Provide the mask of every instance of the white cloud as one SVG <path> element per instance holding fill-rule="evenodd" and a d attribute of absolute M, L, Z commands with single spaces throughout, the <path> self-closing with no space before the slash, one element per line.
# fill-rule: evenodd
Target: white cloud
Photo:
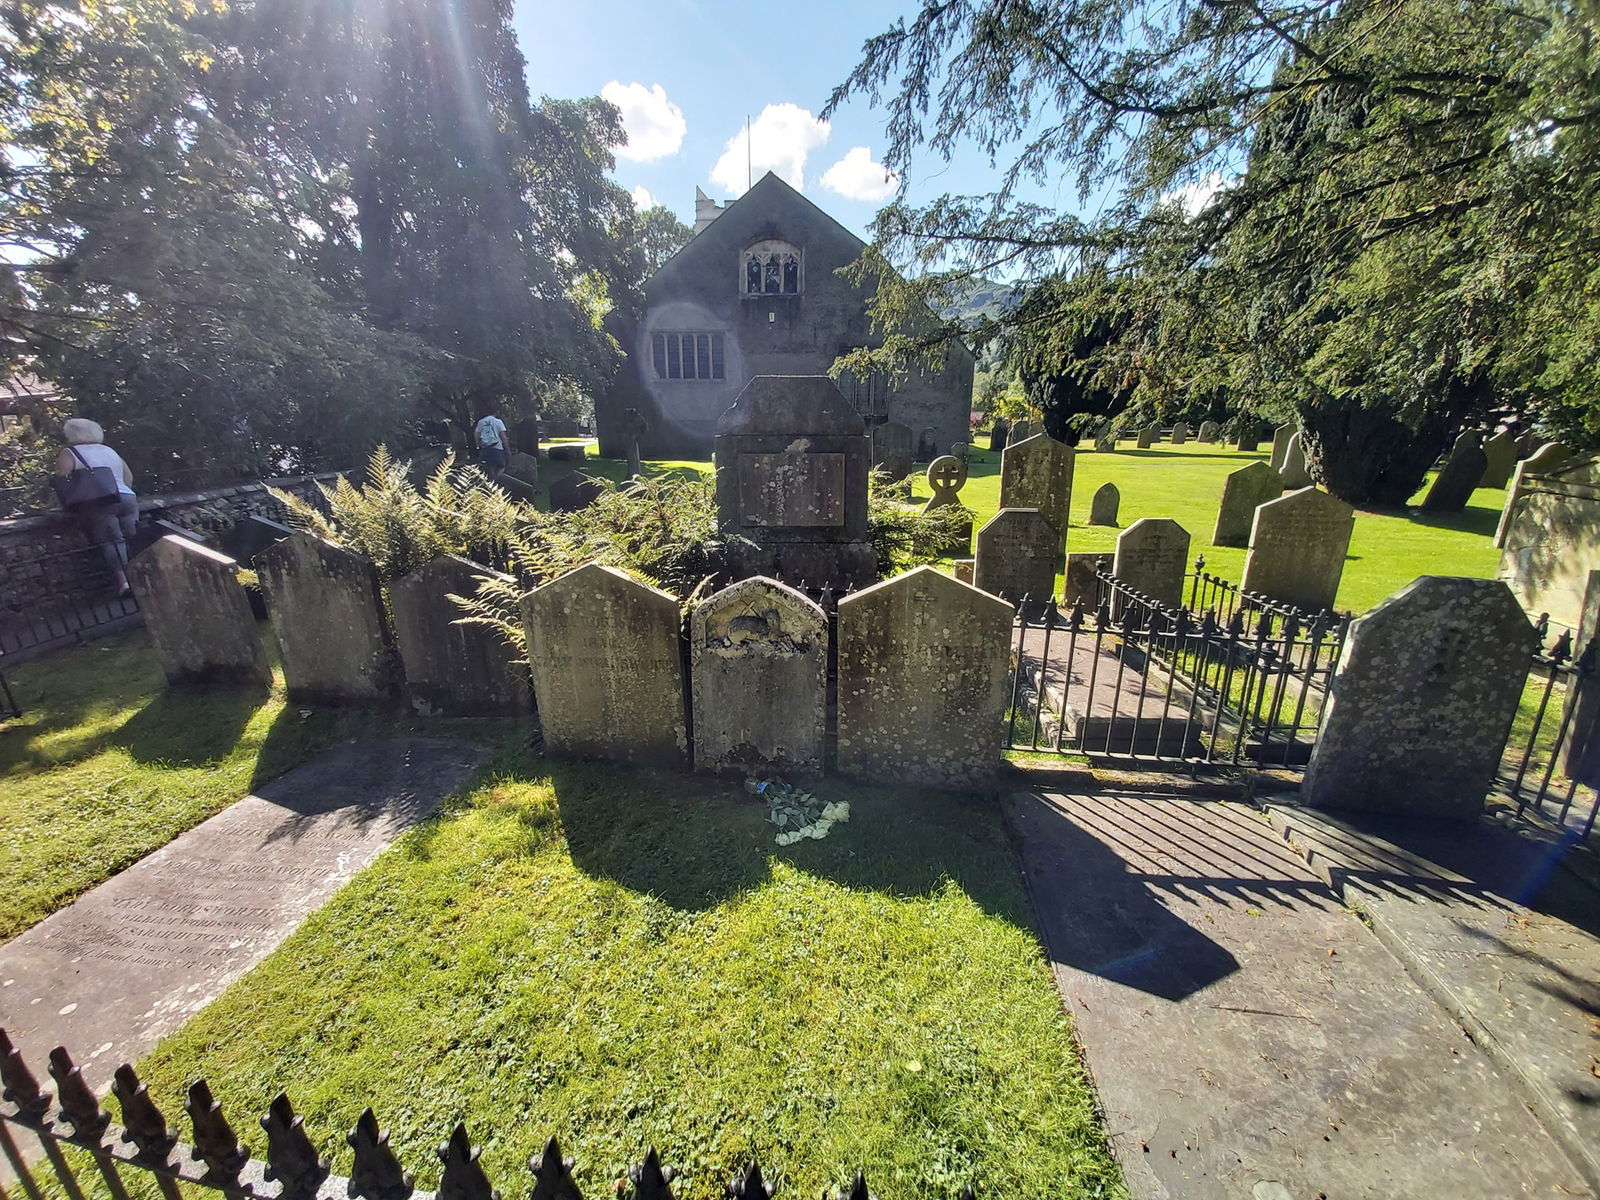
<path fill-rule="evenodd" d="M 636 210 L 641 211 L 657 206 L 659 202 L 655 196 L 646 188 L 642 185 L 638 185 L 632 191 L 631 195 L 633 204 Z"/>
<path fill-rule="evenodd" d="M 847 198 L 860 201 L 877 202 L 888 199 L 899 188 L 899 176 L 874 160 L 869 147 L 859 146 L 852 148 L 822 175 L 821 182 L 823 186 Z"/>
<path fill-rule="evenodd" d="M 1195 216 L 1209 206 L 1217 195 L 1231 187 L 1232 181 L 1226 180 L 1220 172 L 1212 171 L 1198 181 L 1162 194 L 1161 202 L 1177 202 L 1189 217 Z"/>
<path fill-rule="evenodd" d="M 748 180 L 755 181 L 771 170 L 798 189 L 803 190 L 805 165 L 808 154 L 826 143 L 830 132 L 830 123 L 815 118 L 811 112 L 792 103 L 767 105 L 751 124 L 749 136 Z M 711 169 L 710 180 L 728 194 L 739 195 L 747 189 L 747 136 L 744 128 L 726 143 L 726 149 Z"/>
<path fill-rule="evenodd" d="M 687 126 L 682 110 L 668 99 L 665 89 L 659 84 L 649 87 L 637 82 L 626 84 L 611 80 L 601 90 L 601 96 L 619 109 L 628 140 L 626 144 L 614 148 L 617 155 L 627 160 L 642 162 L 659 160 L 677 153 L 683 143 Z"/>

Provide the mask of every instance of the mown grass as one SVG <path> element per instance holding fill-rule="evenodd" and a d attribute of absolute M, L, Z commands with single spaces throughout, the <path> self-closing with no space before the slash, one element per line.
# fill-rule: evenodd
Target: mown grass
<path fill-rule="evenodd" d="M 155 1097 L 172 1106 L 189 1080 L 204 1074 L 240 1129 L 284 1086 L 339 1172 L 351 1164 L 341 1136 L 370 1103 L 424 1187 L 438 1182 L 433 1147 L 464 1118 L 496 1183 L 510 1196 L 526 1190 L 525 1160 L 552 1132 L 559 1135 L 586 1195 L 602 1195 L 652 1143 L 683 1170 L 674 1189 L 683 1200 L 712 1198 L 751 1155 L 793 1195 L 817 1195 L 865 1168 L 876 1193 L 890 1198 L 953 1195 L 969 1181 L 986 1195 L 1089 1197 L 1124 1195 L 1097 1122 L 1091 1093 L 1028 915 L 1027 903 L 996 806 L 973 798 L 827 784 L 829 798 L 849 800 L 853 817 L 824 840 L 778 850 L 762 808 L 736 784 L 594 766 L 558 766 L 511 754 L 442 816 L 402 840 L 265 961 L 141 1064 Z"/>
<path fill-rule="evenodd" d="M 6 669 L 24 716 L 0 724 L 0 875 L 7 887 L 7 903 L 0 911 L 0 940 L 7 939 L 246 794 L 258 782 L 281 773 L 339 739 L 393 726 L 398 714 L 357 710 L 302 710 L 286 706 L 280 674 L 270 692 L 246 689 L 167 689 L 146 635 L 138 630 Z"/>

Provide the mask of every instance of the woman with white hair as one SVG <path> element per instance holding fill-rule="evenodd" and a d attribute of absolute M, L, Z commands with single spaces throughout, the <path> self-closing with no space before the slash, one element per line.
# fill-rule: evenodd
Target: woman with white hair
<path fill-rule="evenodd" d="M 63 434 L 66 445 L 56 459 L 55 472 L 61 476 L 69 476 L 75 471 L 102 467 L 110 469 L 117 486 L 117 496 L 107 502 L 76 509 L 91 539 L 100 546 L 108 566 L 115 575 L 121 597 L 131 593 L 124 568 L 127 560 L 126 540 L 135 532 L 139 516 L 139 507 L 130 469 L 120 455 L 104 443 L 104 433 L 100 424 L 85 418 L 70 418 L 63 423 Z"/>

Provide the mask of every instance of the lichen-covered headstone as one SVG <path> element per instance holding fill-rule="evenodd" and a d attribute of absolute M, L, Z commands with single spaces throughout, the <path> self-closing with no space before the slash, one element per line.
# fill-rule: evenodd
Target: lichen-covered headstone
<path fill-rule="evenodd" d="M 1189 436 L 1189 429 L 1186 423 L 1179 421 L 1173 427 L 1171 439 L 1171 444 L 1176 445 L 1186 444 Z"/>
<path fill-rule="evenodd" d="M 399 668 L 383 604 L 378 574 L 371 560 L 302 531 L 259 553 L 255 562 L 274 635 L 277 639 L 289 698 L 296 702 L 370 702 L 391 698 L 397 691 Z"/>
<path fill-rule="evenodd" d="M 1312 481 L 1308 472 L 1303 443 L 1303 435 L 1298 431 L 1291 435 L 1285 450 L 1282 464 L 1278 469 L 1287 490 L 1297 490 L 1311 485 Z"/>
<path fill-rule="evenodd" d="M 1285 458 L 1290 441 L 1296 432 L 1295 426 L 1291 424 L 1285 424 L 1275 428 L 1272 440 L 1269 464 L 1282 475 Z"/>
<path fill-rule="evenodd" d="M 1059 551 L 1059 534 L 1036 508 L 1003 508 L 977 531 L 975 550 L 976 563 L 974 581 L 976 587 L 995 596 L 1001 596 L 1015 604 L 1027 598 L 1035 604 L 1047 600 L 1053 592 L 1056 558 Z"/>
<path fill-rule="evenodd" d="M 1112 572 L 1129 587 L 1169 607 L 1176 607 L 1181 603 L 1184 577 L 1189 561 L 1190 535 L 1180 524 L 1169 518 L 1144 518 L 1131 525 L 1118 536 Z M 1113 618 L 1121 614 L 1114 610 Z"/>
<path fill-rule="evenodd" d="M 1042 433 L 1020 441 L 1013 439 L 1005 451 L 1002 460 L 999 508 L 1035 509 L 1055 528 L 1057 535 L 1055 553 L 1060 554 L 1065 546 L 1076 454 L 1075 450 Z"/>
<path fill-rule="evenodd" d="M 663 766 L 682 766 L 687 756 L 679 607 L 676 598 L 608 566 L 591 563 L 568 572 L 522 596 L 521 605 L 536 698 L 547 750 L 551 755 Z"/>
<path fill-rule="evenodd" d="M 1033 435 L 1031 424 L 1028 420 L 1019 420 L 1012 426 L 1008 436 L 1007 445 L 1025 440 Z"/>
<path fill-rule="evenodd" d="M 1120 501 L 1120 493 L 1115 484 L 1108 481 L 1097 490 L 1093 496 L 1087 524 L 1114 527 L 1118 524 L 1118 516 Z"/>
<path fill-rule="evenodd" d="M 1203 443 L 1216 443 L 1219 438 L 1220 428 L 1217 422 L 1208 420 L 1201 423 L 1198 434 L 1198 440 Z"/>
<path fill-rule="evenodd" d="M 1159 423 L 1153 422 L 1140 430 L 1137 441 L 1138 449 L 1148 449 L 1161 439 L 1161 428 Z"/>
<path fill-rule="evenodd" d="M 166 534 L 128 562 L 127 573 L 168 684 L 223 683 L 265 687 L 271 684 L 271 674 L 256 621 L 239 578 L 237 561 L 188 539 Z"/>
<path fill-rule="evenodd" d="M 1518 438 L 1508 430 L 1502 430 L 1486 441 L 1483 448 L 1487 463 L 1485 471 L 1478 483 L 1478 487 L 1500 489 L 1506 487 L 1518 460 Z"/>
<path fill-rule="evenodd" d="M 754 577 L 737 583 L 697 605 L 691 616 L 690 655 L 695 738 L 694 753 L 696 769 L 812 774 L 822 770 L 829 624 L 823 610 L 798 591 L 768 578 Z"/>
<path fill-rule="evenodd" d="M 495 630 L 483 624 L 462 622 L 465 612 L 450 596 L 473 597 L 484 579 L 493 578 L 510 585 L 511 578 L 463 558 L 445 554 L 413 573 L 389 583 L 389 596 L 396 640 L 405 669 L 407 692 L 416 711 L 425 715 L 477 716 L 523 714 L 532 708 L 527 676 L 518 664 L 515 652 Z"/>
<path fill-rule="evenodd" d="M 1242 590 L 1263 594 L 1272 600 L 1311 611 L 1331 610 L 1336 597 L 1354 523 L 1354 510 L 1350 505 L 1313 487 L 1306 487 L 1257 506 L 1241 583 Z"/>
<path fill-rule="evenodd" d="M 1532 459 L 1522 464 L 1513 489 L 1497 575 L 1530 613 L 1548 612 L 1553 622 L 1573 630 L 1581 626 L 1591 571 L 1600 565 L 1600 459 L 1600 455 L 1570 460 L 1552 469 L 1535 474 L 1531 470 Z"/>
<path fill-rule="evenodd" d="M 1283 477 L 1266 463 L 1257 461 L 1230 473 L 1225 480 L 1212 540 L 1212 545 L 1242 547 L 1248 546 L 1256 509 L 1262 504 L 1276 499 L 1284 493 Z"/>
<path fill-rule="evenodd" d="M 1101 429 L 1097 435 L 1094 448 L 1098 452 L 1112 452 L 1116 450 L 1117 440 L 1117 434 L 1115 428 L 1108 422 Z"/>
<path fill-rule="evenodd" d="M 913 430 L 901 422 L 889 421 L 875 427 L 871 433 L 872 449 L 872 465 L 884 472 L 891 481 L 898 481 L 911 473 L 913 466 Z"/>
<path fill-rule="evenodd" d="M 1000 765 L 1013 613 L 1009 604 L 928 567 L 922 567 L 844 598 L 838 608 L 838 769 L 845 774 L 879 783 L 979 790 L 994 786 Z"/>
<path fill-rule="evenodd" d="M 1325 705 L 1322 726 L 1301 787 L 1300 801 L 1308 806 L 1471 818 L 1481 813 L 1520 702 L 1536 638 L 1530 622 L 1504 583 L 1484 580 L 1424 575 L 1354 622 Z"/>
<path fill-rule="evenodd" d="M 1475 433 L 1468 432 L 1459 437 L 1450 455 L 1429 489 L 1420 507 L 1423 512 L 1462 512 L 1485 473 L 1488 461 Z"/>

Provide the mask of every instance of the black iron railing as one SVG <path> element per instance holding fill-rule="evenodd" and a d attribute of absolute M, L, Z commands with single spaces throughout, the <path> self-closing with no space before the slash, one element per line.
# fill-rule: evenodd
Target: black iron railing
<path fill-rule="evenodd" d="M 1552 639 L 1548 614 L 1541 614 L 1535 626 L 1539 639 L 1494 790 L 1512 803 L 1518 816 L 1553 823 L 1586 838 L 1593 832 L 1600 806 L 1600 671 L 1596 671 L 1597 648 L 1593 640 L 1575 656 L 1573 633 L 1564 630 Z"/>
<path fill-rule="evenodd" d="M 23 557 L 0 560 L 0 661 L 25 658 L 48 649 L 83 642 L 88 635 L 132 622 L 138 615 L 138 606 L 131 594 L 121 595 L 104 547 L 92 541 L 79 545 Z"/>

